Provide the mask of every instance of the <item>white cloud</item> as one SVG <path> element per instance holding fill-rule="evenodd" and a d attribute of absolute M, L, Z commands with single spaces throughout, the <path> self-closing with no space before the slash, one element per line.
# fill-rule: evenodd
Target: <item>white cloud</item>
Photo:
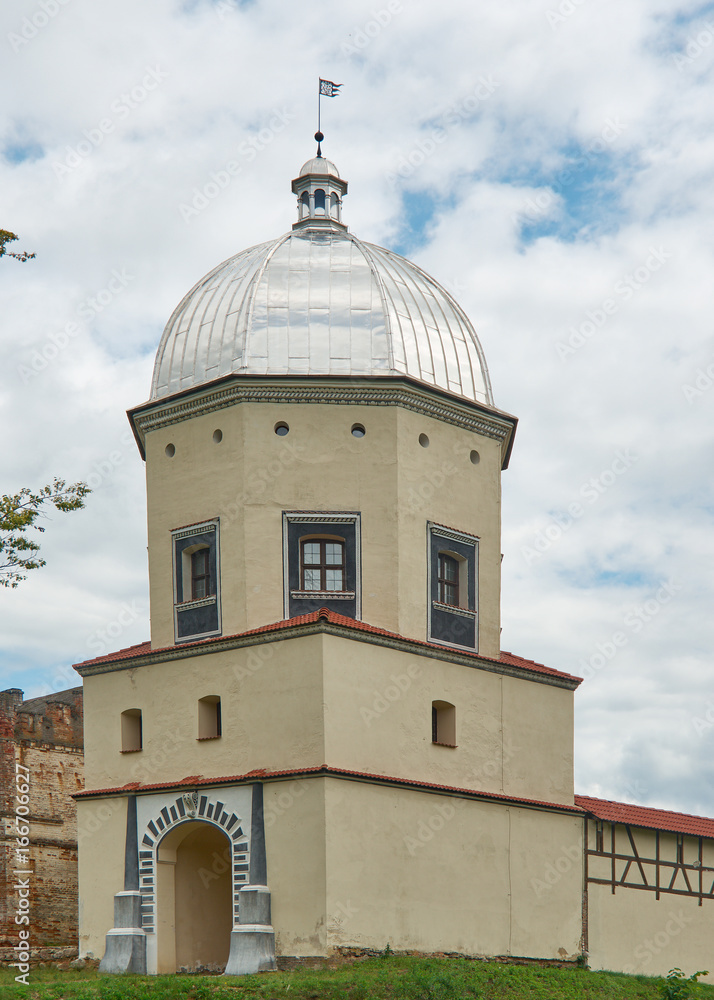
<path fill-rule="evenodd" d="M 55 517 L 42 543 L 48 566 L 1 600 L 3 685 L 39 691 L 63 666 L 92 652 L 87 643 L 141 607 L 116 638 L 121 647 L 148 635 L 143 472 L 123 412 L 148 396 L 152 355 L 171 310 L 194 282 L 230 254 L 286 231 L 294 217 L 289 182 L 312 149 L 317 75 L 345 84 L 340 98 L 322 103 L 326 150 L 351 183 L 345 220 L 360 237 L 392 245 L 405 231 L 404 190 L 429 199 L 434 211 L 411 256 L 454 292 L 478 328 L 489 362 L 497 403 L 521 418 L 510 469 L 504 474 L 503 646 L 574 673 L 619 631 L 628 639 L 577 694 L 576 747 L 580 790 L 713 812 L 712 736 L 696 734 L 691 721 L 706 712 L 711 664 L 711 469 L 714 387 L 705 383 L 714 355 L 710 294 L 712 267 L 712 107 L 707 79 L 714 55 L 711 5 L 671 0 L 587 0 L 554 24 L 555 0 L 522 0 L 506 5 L 404 0 L 372 24 L 388 3 L 250 3 L 106 2 L 69 0 L 24 45 L 11 42 L 40 5 L 24 0 L 2 10 L 0 122 L 2 225 L 18 232 L 37 260 L 0 266 L 3 307 L 0 334 L 3 492 L 52 478 L 101 478 L 85 512 Z M 230 160 L 241 168 L 224 190 L 187 222 L 180 212 Z M 584 512 L 531 563 L 520 551 L 578 501 Z M 624 621 L 669 579 L 682 586 L 637 633 Z M 638 457 L 591 503 L 580 492 L 627 450 Z M 529 202 L 544 206 L 528 241 L 519 227 Z M 557 351 L 574 333 L 584 340 L 570 356 Z M 654 247 L 670 254 L 644 277 Z M 51 348 L 73 322 L 77 327 L 53 358 Z M 617 304 L 604 323 L 594 322 L 607 299 Z M 609 121 L 624 125 L 612 140 L 602 140 Z M 130 275 L 119 290 L 106 292 L 116 274 Z"/>

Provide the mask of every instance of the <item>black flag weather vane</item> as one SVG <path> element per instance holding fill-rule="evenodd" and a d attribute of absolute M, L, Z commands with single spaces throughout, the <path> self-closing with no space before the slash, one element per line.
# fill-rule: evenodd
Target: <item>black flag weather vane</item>
<path fill-rule="evenodd" d="M 322 156 L 320 143 L 324 140 L 324 136 L 321 130 L 321 99 L 323 96 L 332 98 L 339 96 L 340 88 L 344 85 L 334 83 L 334 82 L 320 78 L 319 83 L 318 110 L 318 129 L 315 134 L 315 138 L 318 144 L 317 156 Z"/>

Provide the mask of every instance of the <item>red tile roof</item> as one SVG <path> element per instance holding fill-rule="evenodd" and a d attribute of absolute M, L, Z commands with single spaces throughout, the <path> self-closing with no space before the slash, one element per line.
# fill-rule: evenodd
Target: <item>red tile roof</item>
<path fill-rule="evenodd" d="M 218 643 L 296 628 L 322 620 L 354 631 L 387 637 L 430 649 L 442 649 L 487 662 L 502 663 L 527 671 L 580 682 L 580 678 L 502 650 L 499 660 L 465 650 L 442 646 L 438 644 L 403 636 L 333 612 L 323 607 L 317 611 L 287 619 L 237 634 L 153 649 L 149 641 L 73 665 L 78 668 L 136 658 L 152 653 L 164 653 L 174 650 L 208 648 Z"/>
<path fill-rule="evenodd" d="M 669 811 L 600 799 L 575 794 L 575 803 L 596 818 L 610 822 L 699 836 L 714 838 L 714 819 Z"/>
<path fill-rule="evenodd" d="M 255 769 L 245 774 L 210 778 L 190 776 L 177 781 L 142 785 L 136 781 L 123 786 L 99 789 L 86 789 L 74 794 L 72 798 L 81 798 L 140 791 L 144 792 L 171 788 L 211 786 L 242 782 L 258 778 L 265 780 L 288 777 L 316 775 L 361 779 L 377 783 L 420 788 L 481 799 L 581 814 L 582 810 L 579 806 L 513 796 L 427 782 L 320 765 L 305 768 L 271 771 L 264 769 Z"/>

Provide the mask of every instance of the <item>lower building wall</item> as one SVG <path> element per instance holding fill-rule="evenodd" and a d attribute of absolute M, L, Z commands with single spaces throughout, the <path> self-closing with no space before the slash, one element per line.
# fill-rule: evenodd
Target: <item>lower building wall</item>
<path fill-rule="evenodd" d="M 326 902 L 325 821 L 325 779 L 311 778 L 289 781 L 266 782 L 263 789 L 267 868 L 267 882 L 271 891 L 272 921 L 275 932 L 277 954 L 287 956 L 323 956 L 327 954 Z"/>
<path fill-rule="evenodd" d="M 590 965 L 595 970 L 623 971 L 630 974 L 663 975 L 676 966 L 689 975 L 702 969 L 709 969 L 713 973 L 702 981 L 714 981 L 714 900 L 704 900 L 701 908 L 696 897 L 662 893 L 658 901 L 654 892 L 619 887 L 614 895 L 609 886 L 590 884 L 588 894 L 588 930 Z"/>
<path fill-rule="evenodd" d="M 127 798 L 123 796 L 77 800 L 77 815 L 79 862 L 79 955 L 84 958 L 91 953 L 94 958 L 102 958 L 105 948 L 105 935 L 114 925 L 114 894 L 124 889 L 124 876 Z"/>
<path fill-rule="evenodd" d="M 582 878 L 582 821 L 577 817 L 414 790 L 326 778 L 327 887 L 327 950 L 340 946 L 384 949 L 388 943 L 393 950 L 442 951 L 484 955 L 503 955 L 574 960 L 581 951 Z M 282 888 L 271 878 L 274 899 Z"/>

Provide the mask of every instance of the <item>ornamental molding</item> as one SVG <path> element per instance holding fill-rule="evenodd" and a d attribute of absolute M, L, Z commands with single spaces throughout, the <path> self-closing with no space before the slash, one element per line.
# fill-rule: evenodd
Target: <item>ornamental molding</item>
<path fill-rule="evenodd" d="M 347 512 L 333 513 L 321 511 L 284 511 L 284 516 L 287 521 L 299 523 L 354 523 L 360 518 L 360 512 Z"/>
<path fill-rule="evenodd" d="M 184 538 L 216 531 L 218 524 L 218 519 L 204 522 L 178 529 L 173 530 L 171 533 L 174 540 L 178 540 Z"/>
<path fill-rule="evenodd" d="M 439 525 L 433 522 L 429 522 L 429 527 L 431 531 L 432 535 L 471 545 L 476 545 L 480 539 L 476 536 L 458 531 L 458 530 Z"/>
<path fill-rule="evenodd" d="M 205 598 L 197 600 L 192 600 L 176 604 L 175 607 L 177 611 L 191 610 L 194 609 L 204 607 L 215 604 L 217 600 L 217 595 L 211 595 Z"/>
<path fill-rule="evenodd" d="M 452 605 L 450 605 L 437 601 L 433 601 L 432 604 L 433 609 L 445 612 L 467 618 L 473 621 L 477 616 L 477 612 L 467 609 Z"/>
<path fill-rule="evenodd" d="M 298 404 L 312 403 L 346 405 L 400 406 L 411 411 L 440 420 L 469 431 L 479 433 L 500 443 L 505 457 L 517 419 L 506 414 L 471 409 L 467 401 L 462 402 L 431 394 L 446 391 L 429 387 L 419 388 L 406 384 L 396 385 L 392 382 L 383 386 L 351 379 L 347 385 L 336 384 L 331 376 L 315 376 L 310 380 L 297 383 L 282 381 L 256 383 L 242 379 L 237 375 L 221 381 L 213 388 L 197 390 L 188 397 L 180 397 L 164 402 L 155 402 L 129 411 L 129 416 L 143 444 L 147 432 L 168 427 L 193 417 L 206 414 L 241 403 L 252 402 Z"/>
<path fill-rule="evenodd" d="M 294 590 L 290 592 L 291 598 L 301 600 L 336 600 L 351 601 L 355 600 L 355 592 L 333 591 L 304 591 Z"/>

